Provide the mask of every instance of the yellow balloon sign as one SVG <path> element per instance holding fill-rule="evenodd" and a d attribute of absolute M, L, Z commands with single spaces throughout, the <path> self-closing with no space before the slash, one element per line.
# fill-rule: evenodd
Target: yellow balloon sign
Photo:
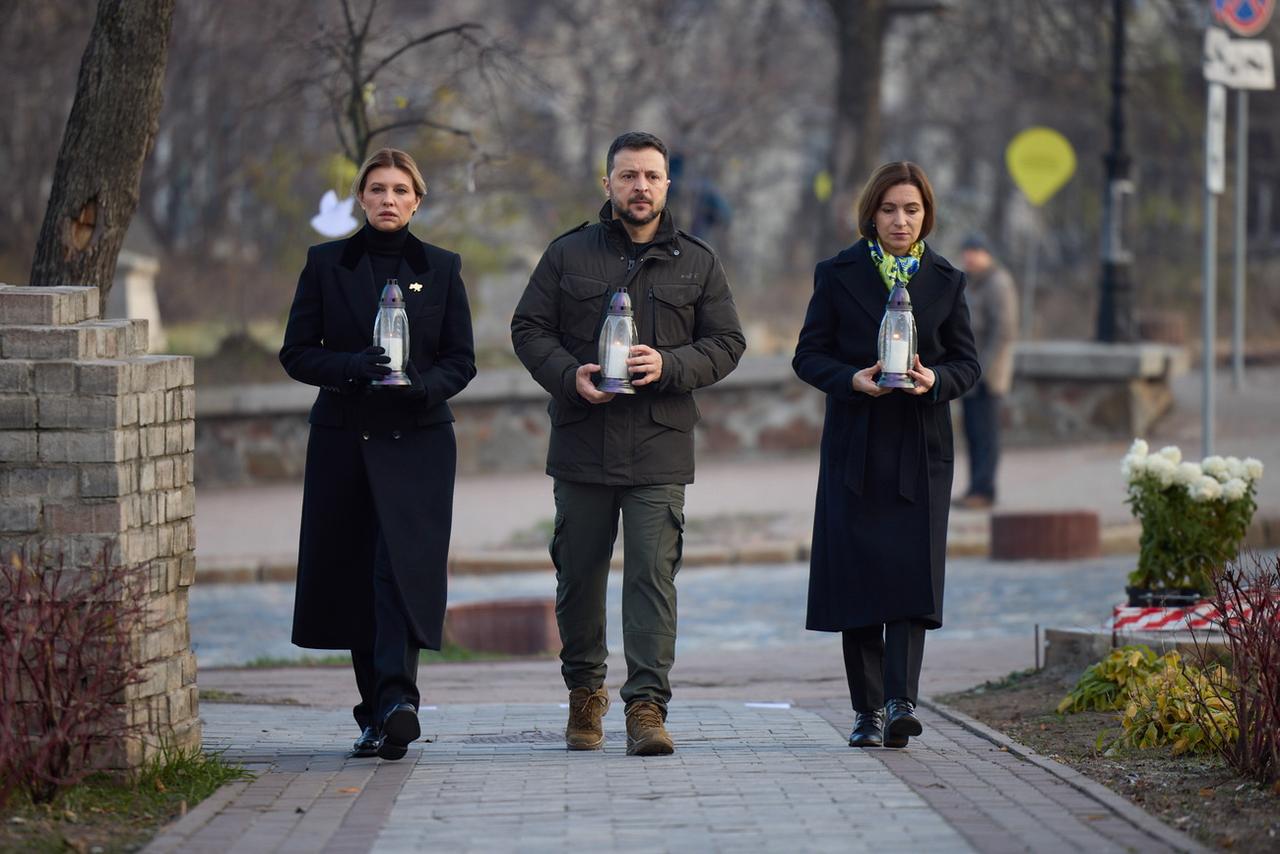
<path fill-rule="evenodd" d="M 1009 144 L 1005 153 L 1007 167 L 1016 184 L 1033 205 L 1040 206 L 1050 199 L 1072 176 L 1076 168 L 1076 159 L 1074 151 L 1068 140 L 1061 133 L 1046 127 L 1031 127 L 1017 134 Z"/>

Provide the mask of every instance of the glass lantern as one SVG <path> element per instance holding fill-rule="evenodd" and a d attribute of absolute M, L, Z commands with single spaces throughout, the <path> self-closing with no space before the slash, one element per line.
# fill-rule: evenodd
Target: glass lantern
<path fill-rule="evenodd" d="M 638 338 L 630 297 L 625 287 L 621 287 L 612 297 L 599 339 L 598 356 L 602 380 L 598 387 L 603 392 L 626 394 L 635 394 L 631 381 L 631 372 L 626 362 Z"/>
<path fill-rule="evenodd" d="M 878 353 L 882 371 L 876 385 L 887 388 L 914 388 L 916 384 L 907 372 L 914 366 L 917 349 L 916 328 L 910 299 L 906 286 L 896 283 L 890 294 L 879 330 Z"/>
<path fill-rule="evenodd" d="M 409 325 L 403 295 L 395 278 L 388 279 L 382 291 L 374 327 L 373 338 L 374 345 L 382 347 L 389 358 L 391 373 L 383 378 L 371 381 L 373 386 L 380 387 L 398 387 L 412 385 L 405 371 L 409 351 Z"/>

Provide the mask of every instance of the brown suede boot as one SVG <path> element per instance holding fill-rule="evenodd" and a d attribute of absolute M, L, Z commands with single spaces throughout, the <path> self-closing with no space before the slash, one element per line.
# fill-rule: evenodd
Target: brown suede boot
<path fill-rule="evenodd" d="M 642 756 L 667 755 L 674 753 L 674 743 L 664 727 L 664 715 L 661 706 L 649 701 L 635 701 L 626 711 L 627 739 L 627 754 Z"/>
<path fill-rule="evenodd" d="M 571 750 L 596 750 L 602 747 L 604 740 L 602 720 L 609 707 L 610 703 L 607 691 L 603 688 L 592 691 L 586 687 L 574 688 L 570 693 L 568 723 L 566 729 L 566 747 Z"/>

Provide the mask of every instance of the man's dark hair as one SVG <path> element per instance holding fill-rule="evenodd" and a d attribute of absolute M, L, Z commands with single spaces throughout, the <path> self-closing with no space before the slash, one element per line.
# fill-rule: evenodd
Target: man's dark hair
<path fill-rule="evenodd" d="M 616 153 L 622 149 L 638 150 L 652 148 L 660 152 L 664 159 L 664 166 L 669 172 L 669 159 L 667 146 L 660 138 L 651 133 L 639 131 L 631 131 L 617 137 L 610 146 L 607 155 L 606 174 L 611 174 Z"/>

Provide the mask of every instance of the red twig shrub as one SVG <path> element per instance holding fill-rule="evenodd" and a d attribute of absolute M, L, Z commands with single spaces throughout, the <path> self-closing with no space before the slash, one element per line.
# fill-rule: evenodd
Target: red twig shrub
<path fill-rule="evenodd" d="M 1217 694 L 1216 700 L 1229 700 L 1234 712 L 1238 733 L 1234 738 L 1214 739 L 1223 758 L 1237 774 L 1264 784 L 1272 784 L 1280 779 L 1280 555 L 1265 557 L 1254 554 L 1239 557 L 1213 576 L 1213 592 L 1209 598 L 1216 610 L 1215 628 L 1224 635 L 1230 659 L 1228 666 L 1232 678 L 1224 684 L 1214 683 L 1209 690 Z M 1208 646 L 1196 641 L 1202 665 L 1217 657 Z M 1217 727 L 1209 714 L 1201 723 L 1207 727 Z"/>
<path fill-rule="evenodd" d="M 62 789 L 80 781 L 91 772 L 90 755 L 95 743 L 136 734 L 138 727 L 131 719 L 125 697 L 128 688 L 142 680 L 138 656 L 131 654 L 145 615 L 147 598 L 141 572 L 112 567 L 106 553 L 92 566 L 79 568 L 37 558 L 33 567 L 15 556 L 0 560 L 0 806 L 18 790 L 26 791 L 33 803 L 51 802 Z"/>

